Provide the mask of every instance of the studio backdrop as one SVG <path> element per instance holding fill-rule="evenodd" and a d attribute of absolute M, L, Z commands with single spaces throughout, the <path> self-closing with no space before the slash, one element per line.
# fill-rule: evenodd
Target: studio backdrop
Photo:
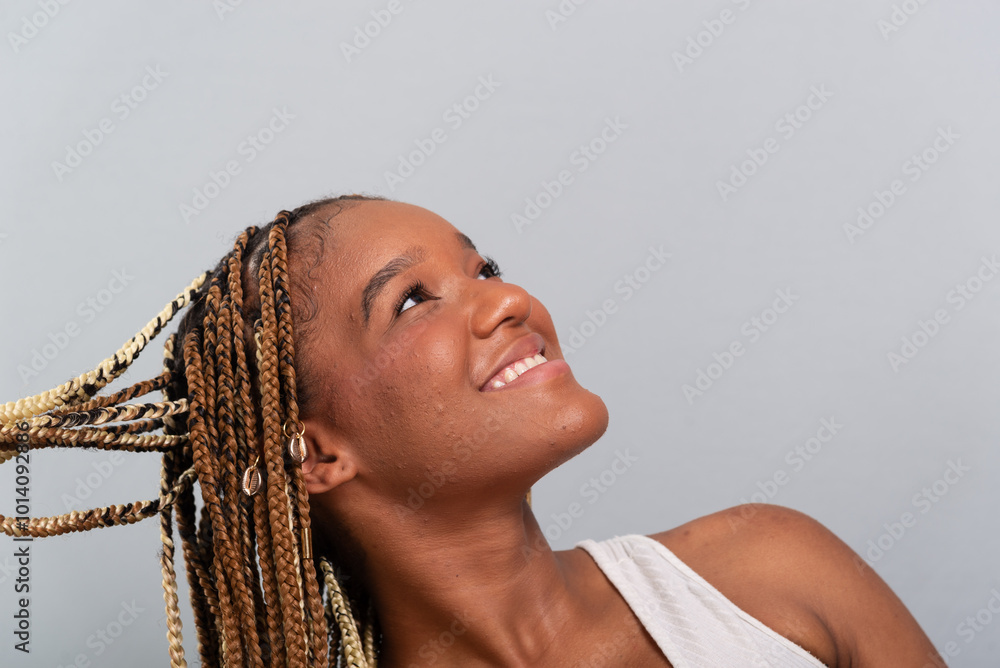
<path fill-rule="evenodd" d="M 595 445 L 542 480 L 534 489 L 534 509 L 549 541 L 562 550 L 585 538 L 658 532 L 723 508 L 761 501 L 805 511 L 835 532 L 896 591 L 952 666 L 996 666 L 1000 652 L 1000 527 L 997 522 L 1000 420 L 1000 88 L 1000 5 L 984 0 L 617 2 L 602 0 L 288 3 L 230 0 L 179 3 L 10 0 L 1 6 L 0 251 L 3 302 L 1 402 L 39 393 L 97 366 L 230 248 L 237 232 L 318 197 L 363 191 L 427 207 L 453 223 L 549 309 L 573 374 L 609 405 L 610 428 Z M 159 560 L 159 524 L 156 520 L 29 542 L 0 541 L 0 664 L 38 666 L 163 666 L 168 660 Z M 17 486 L 12 463 L 0 467 L 0 514 L 11 516 L 24 498 L 34 518 L 158 496 L 159 455 L 40 449 L 30 455 L 30 485 Z M 127 381 L 151 377 L 160 369 L 161 336 L 129 371 Z M 197 656 L 186 583 L 181 584 L 186 648 Z M 16 650 L 20 611 L 28 610 L 29 655 Z M 753 523 L 754 507 L 747 505 L 738 520 Z"/>

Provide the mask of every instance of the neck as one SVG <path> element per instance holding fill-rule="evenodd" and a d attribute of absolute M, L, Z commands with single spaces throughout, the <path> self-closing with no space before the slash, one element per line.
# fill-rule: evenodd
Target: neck
<path fill-rule="evenodd" d="M 383 633 L 382 666 L 396 666 L 431 660 L 435 666 L 507 665 L 511 666 L 538 664 L 565 626 L 579 627 L 588 609 L 586 589 L 581 583 L 578 554 L 553 552 L 526 501 L 514 502 L 499 506 L 449 512 L 427 508 L 392 519 L 399 523 L 391 530 L 364 537 L 365 578 L 374 599 Z"/>

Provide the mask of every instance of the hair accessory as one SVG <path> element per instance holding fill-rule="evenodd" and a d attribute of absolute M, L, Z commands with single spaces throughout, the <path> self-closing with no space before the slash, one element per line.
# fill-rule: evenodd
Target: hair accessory
<path fill-rule="evenodd" d="M 311 530 L 303 527 L 301 530 L 301 536 L 303 548 L 302 549 L 304 559 L 312 559 L 312 551 Z"/>
<path fill-rule="evenodd" d="M 259 454 L 252 465 L 245 470 L 242 480 L 242 490 L 246 495 L 252 497 L 260 490 L 262 480 L 261 475 L 257 468 L 259 461 Z"/>
<path fill-rule="evenodd" d="M 287 446 L 288 451 L 293 460 L 300 464 L 304 462 L 308 455 L 304 438 L 304 426 L 299 422 L 295 433 L 290 436 Z M 286 421 L 282 428 L 284 435 L 289 436 L 288 429 L 289 422 Z"/>

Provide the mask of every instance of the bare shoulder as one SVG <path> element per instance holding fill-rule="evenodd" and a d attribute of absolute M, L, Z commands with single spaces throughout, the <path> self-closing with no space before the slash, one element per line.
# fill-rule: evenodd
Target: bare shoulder
<path fill-rule="evenodd" d="M 829 666 L 922 666 L 937 655 L 933 646 L 902 602 L 873 570 L 828 528 L 806 514 L 780 506 L 765 504 L 744 504 L 693 520 L 681 526 L 652 536 L 741 609 L 812 653 Z"/>

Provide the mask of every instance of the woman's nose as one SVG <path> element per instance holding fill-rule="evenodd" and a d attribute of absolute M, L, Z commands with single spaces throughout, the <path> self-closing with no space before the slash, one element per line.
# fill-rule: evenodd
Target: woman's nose
<path fill-rule="evenodd" d="M 498 280 L 479 280 L 469 291 L 472 304 L 471 324 L 474 333 L 481 338 L 489 337 L 496 328 L 504 324 L 516 326 L 524 322 L 530 317 L 532 309 L 532 299 L 528 292 L 516 284 L 503 282 Z"/>

